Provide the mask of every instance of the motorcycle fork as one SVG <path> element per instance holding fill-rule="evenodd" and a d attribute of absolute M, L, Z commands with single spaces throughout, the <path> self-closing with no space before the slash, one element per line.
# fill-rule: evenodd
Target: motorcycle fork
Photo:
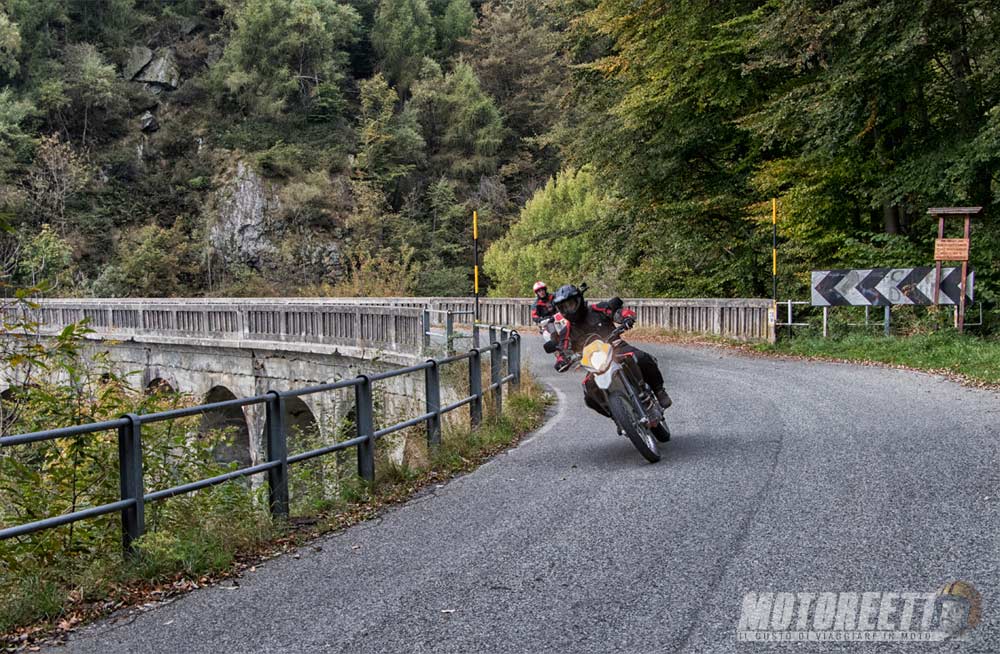
<path fill-rule="evenodd" d="M 629 377 L 630 384 L 623 384 L 634 406 L 639 409 L 643 417 L 642 422 L 647 427 L 655 426 L 662 419 L 662 414 L 656 410 L 658 406 L 657 402 L 644 380 L 638 367 L 638 363 L 633 357 L 629 357 L 628 361 L 624 363 L 623 370 Z"/>

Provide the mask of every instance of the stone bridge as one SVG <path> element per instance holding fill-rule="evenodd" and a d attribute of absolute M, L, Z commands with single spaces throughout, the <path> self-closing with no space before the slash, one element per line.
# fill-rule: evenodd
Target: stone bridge
<path fill-rule="evenodd" d="M 67 325 L 83 320 L 93 332 L 86 335 L 85 353 L 89 358 L 103 352 L 118 371 L 130 374 L 133 385 L 146 389 L 164 387 L 190 397 L 194 403 L 204 404 L 263 394 L 269 390 L 290 390 L 394 369 L 425 359 L 421 308 L 352 305 L 337 303 L 279 300 L 43 300 L 25 317 L 36 322 L 42 335 L 53 335 Z M 331 439 L 354 405 L 353 393 L 339 391 L 288 399 L 288 418 L 292 431 L 318 433 L 321 440 Z M 205 414 L 202 429 L 229 428 L 235 433 L 235 446 L 226 456 L 247 466 L 265 461 L 264 416 L 263 404 Z M 383 380 L 376 387 L 378 406 L 385 416 L 413 413 L 424 401 L 423 379 L 409 375 Z M 405 442 L 398 440 L 389 456 L 401 462 Z"/>
<path fill-rule="evenodd" d="M 467 323 L 474 303 L 470 298 L 261 298 L 257 299 L 46 299 L 28 312 L 42 334 L 54 334 L 67 325 L 86 319 L 90 355 L 104 351 L 121 371 L 134 373 L 134 384 L 146 388 L 164 386 L 191 397 L 196 403 L 209 403 L 314 385 L 412 364 L 431 355 L 425 335 L 432 318 L 445 322 L 446 311 L 456 313 L 456 323 Z M 769 300 L 665 299 L 628 299 L 629 305 L 635 307 L 641 324 L 681 332 L 716 335 L 744 340 L 766 340 L 774 338 L 773 316 Z M 205 416 L 204 428 L 227 427 L 236 431 L 236 446 L 232 456 L 244 465 L 264 461 L 264 409 L 253 406 Z M 324 393 L 289 402 L 289 419 L 294 427 L 319 432 L 323 439 L 331 438 L 353 404 L 353 398 Z M 378 404 L 386 416 L 412 412 L 424 402 L 422 381 L 405 375 L 380 383 Z M 479 302 L 482 322 L 504 325 L 529 325 L 531 301 L 520 298 L 484 298 Z M 403 460 L 405 443 L 397 442 L 391 456 Z"/>

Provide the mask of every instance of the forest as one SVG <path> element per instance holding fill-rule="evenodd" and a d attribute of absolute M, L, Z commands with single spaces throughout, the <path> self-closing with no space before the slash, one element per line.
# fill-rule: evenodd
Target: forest
<path fill-rule="evenodd" d="M 925 211 L 934 206 L 983 206 L 971 236 L 978 299 L 992 301 L 999 278 L 1000 227 L 996 219 L 1000 129 L 1000 5 L 989 0 L 487 0 L 0 0 L 0 243 L 0 275 L 6 288 L 32 286 L 60 296 L 468 295 L 472 286 L 471 212 L 480 213 L 486 290 L 494 295 L 526 294 L 537 277 L 555 284 L 586 279 L 597 292 L 636 296 L 771 296 L 771 198 L 778 198 L 779 296 L 803 298 L 812 268 L 930 265 L 936 225 Z"/>

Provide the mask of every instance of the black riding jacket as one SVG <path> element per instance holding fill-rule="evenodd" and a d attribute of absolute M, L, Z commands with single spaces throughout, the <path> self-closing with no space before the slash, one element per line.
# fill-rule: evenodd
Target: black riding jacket
<path fill-rule="evenodd" d="M 537 298 L 532 307 L 531 317 L 534 322 L 538 323 L 547 318 L 554 316 L 556 311 L 554 304 L 554 295 L 550 293 L 544 298 Z"/>
<path fill-rule="evenodd" d="M 604 302 L 587 304 L 584 316 L 574 321 L 567 320 L 566 328 L 560 348 L 564 351 L 581 352 L 587 343 L 591 335 L 596 335 L 603 340 L 607 339 L 617 326 L 627 318 L 634 318 L 635 314 L 633 310 L 623 307 L 623 302 L 620 298 L 616 297 Z"/>

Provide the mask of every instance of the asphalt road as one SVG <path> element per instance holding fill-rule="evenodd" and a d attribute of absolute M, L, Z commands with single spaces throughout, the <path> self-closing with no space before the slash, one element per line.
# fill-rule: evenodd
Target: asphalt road
<path fill-rule="evenodd" d="M 540 377 L 558 391 L 558 406 L 547 426 L 531 439 L 479 469 L 374 520 L 326 538 L 300 554 L 271 560 L 240 580 L 238 588 L 207 588 L 140 615 L 120 616 L 77 633 L 59 652 L 232 652 L 565 653 L 590 652 L 910 652 L 937 651 L 1000 652 L 1000 398 L 993 392 L 968 389 L 934 376 L 894 370 L 744 357 L 712 348 L 649 347 L 664 367 L 675 405 L 667 412 L 674 436 L 659 464 L 648 465 L 608 421 L 583 406 L 579 374 L 556 375 L 535 341 L 527 343 Z M 982 593 L 982 621 L 963 643 L 744 643 L 735 637 L 743 599 L 747 592 L 931 592 L 953 578 L 969 581 Z"/>

